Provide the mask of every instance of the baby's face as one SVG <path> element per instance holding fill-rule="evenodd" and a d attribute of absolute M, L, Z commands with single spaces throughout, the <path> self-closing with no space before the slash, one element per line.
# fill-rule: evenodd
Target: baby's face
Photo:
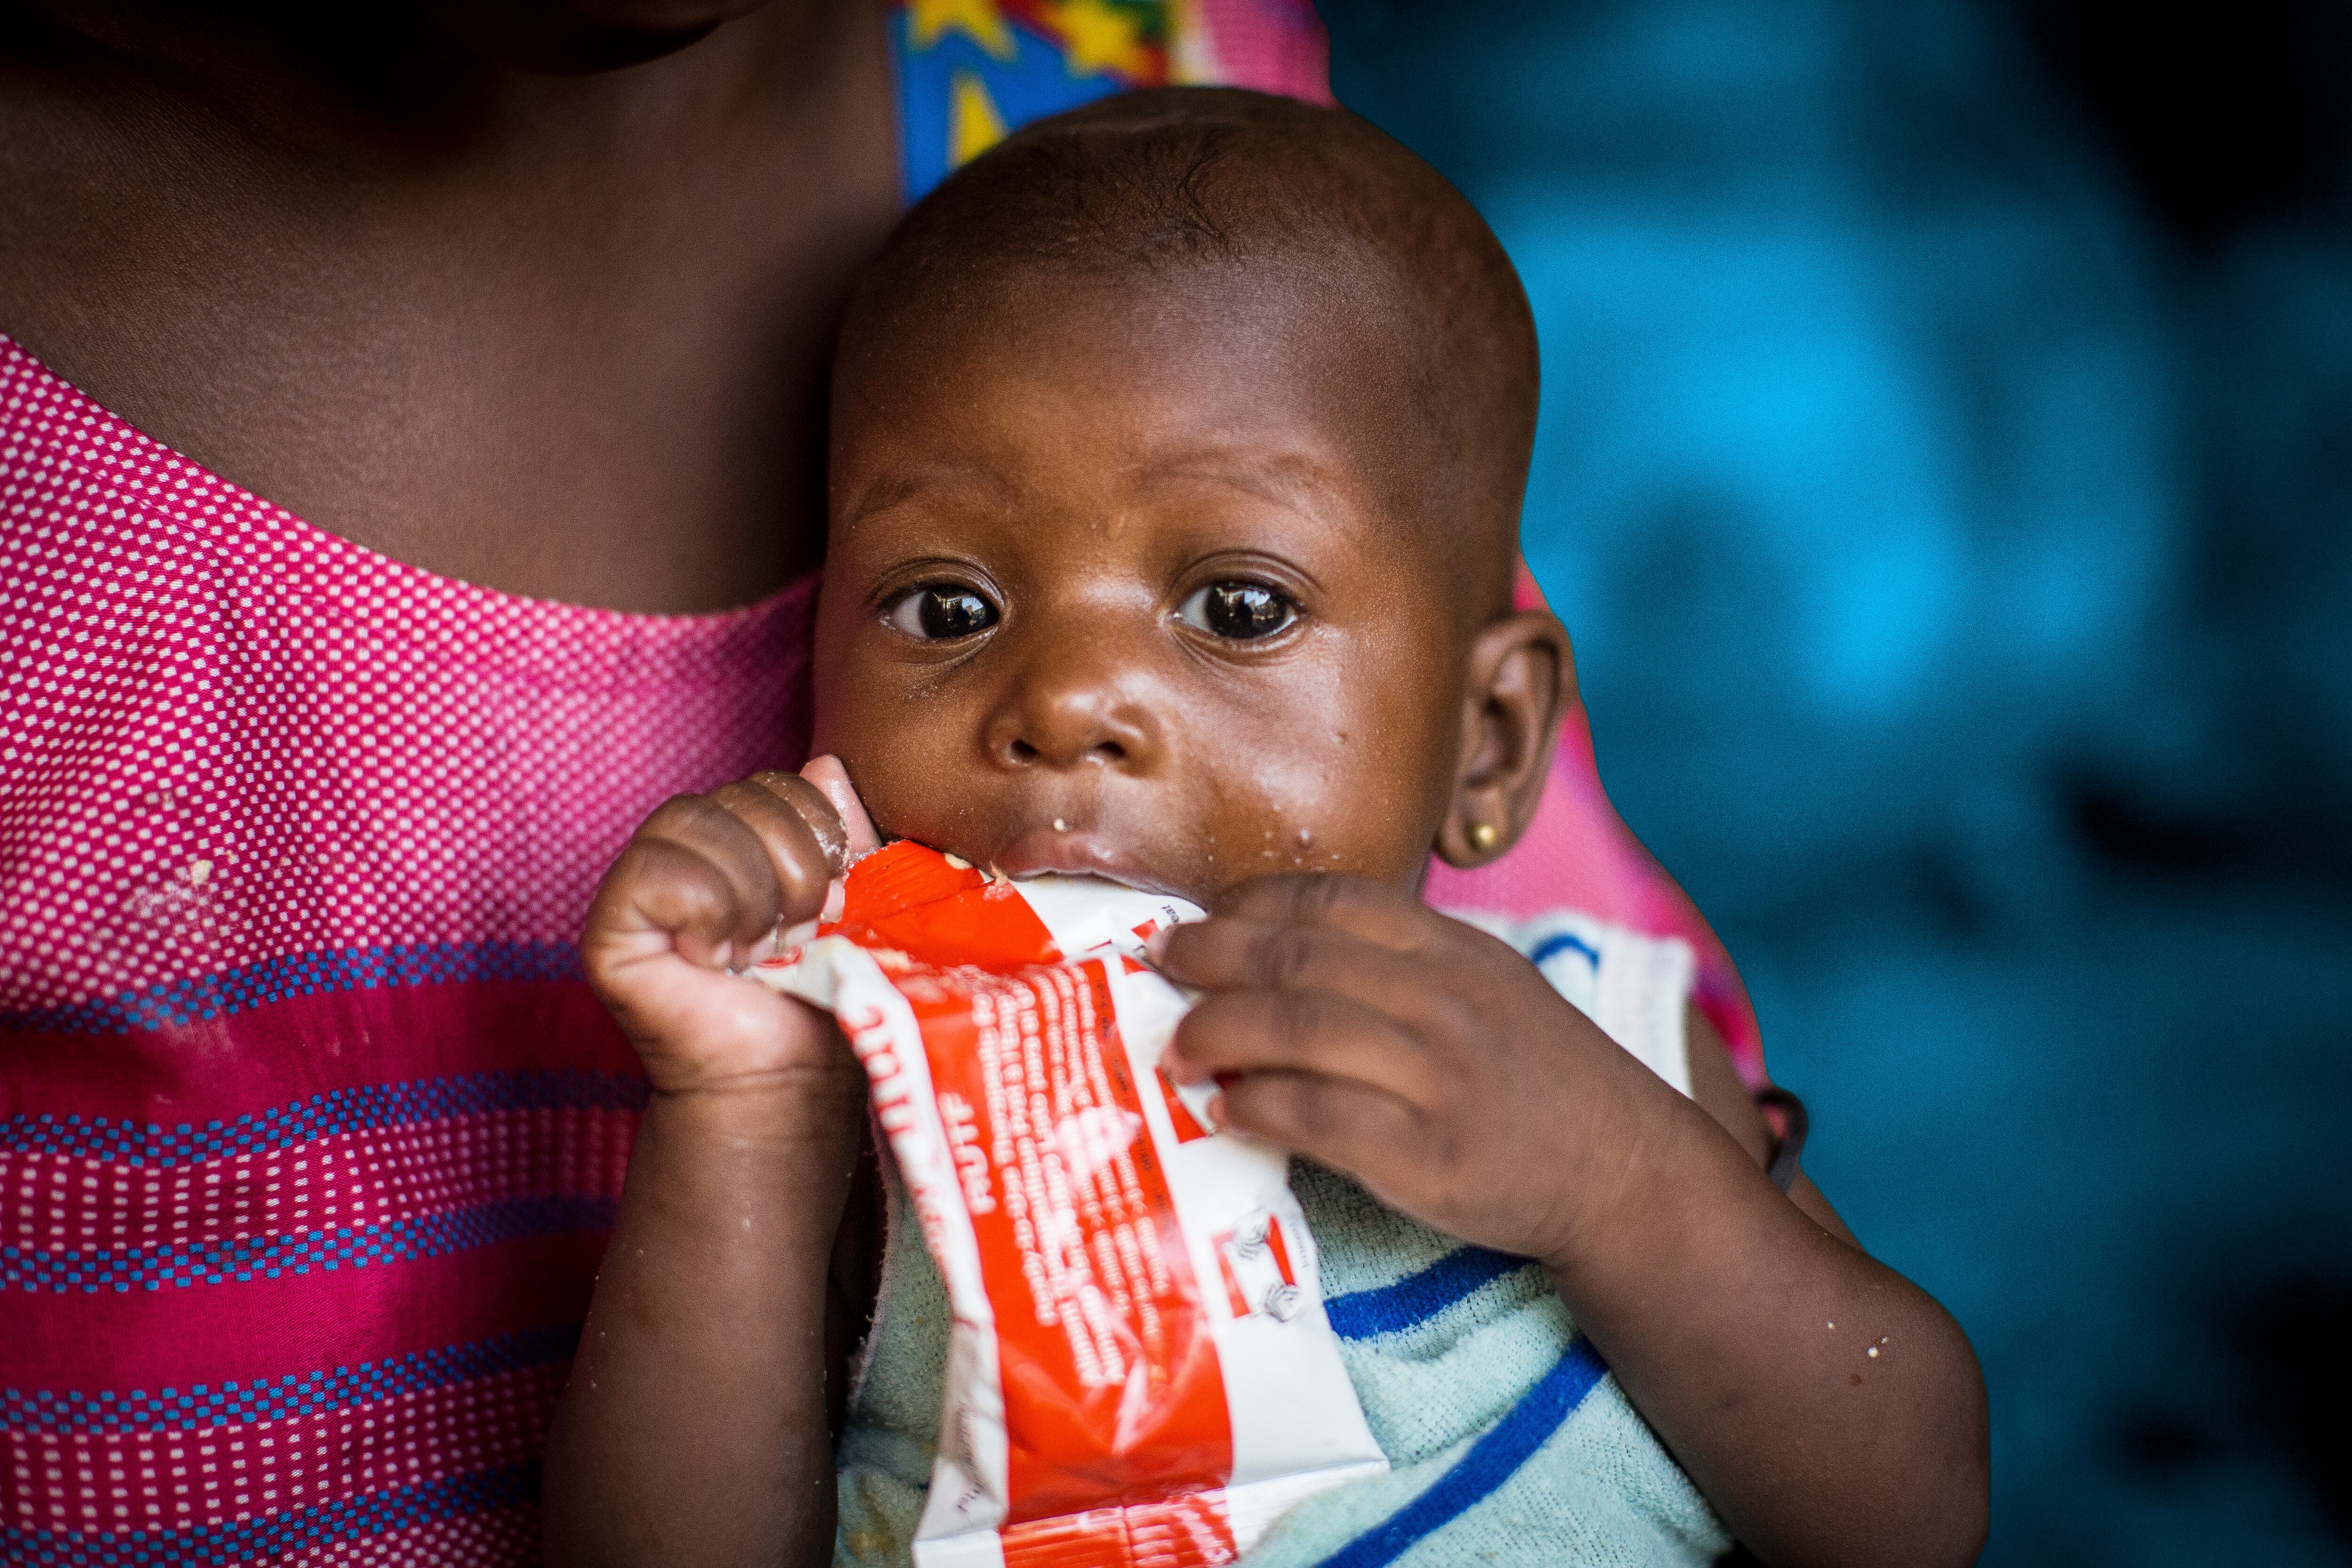
<path fill-rule="evenodd" d="M 1393 472 L 1410 444 L 1389 416 L 1388 367 L 1328 331 L 1307 332 L 1284 303 L 1182 299 L 1139 308 L 1129 291 L 1068 284 L 911 330 L 873 331 L 844 370 L 834 405 L 831 538 L 817 641 L 817 748 L 838 754 L 879 826 L 1011 874 L 1092 873 L 1199 900 L 1267 872 L 1329 868 L 1416 888 L 1452 793 L 1461 741 L 1468 618 Z"/>

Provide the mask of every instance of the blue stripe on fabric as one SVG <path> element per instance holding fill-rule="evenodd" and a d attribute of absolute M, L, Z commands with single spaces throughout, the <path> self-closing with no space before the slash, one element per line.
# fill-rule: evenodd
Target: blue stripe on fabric
<path fill-rule="evenodd" d="M 174 1126 L 80 1115 L 22 1114 L 0 1121 L 0 1152 L 100 1160 L 135 1167 L 169 1167 L 239 1155 L 280 1151 L 331 1136 L 428 1123 L 500 1110 L 558 1109 L 643 1110 L 648 1091 L 645 1079 L 634 1074 L 570 1069 L 528 1069 L 510 1072 L 484 1072 L 340 1089 L 230 1120 Z"/>
<path fill-rule="evenodd" d="M 1391 1286 L 1345 1294 L 1326 1300 L 1326 1312 L 1334 1332 L 1344 1339 L 1361 1340 L 1406 1330 L 1424 1322 L 1490 1282 L 1528 1266 L 1530 1259 L 1475 1247 L 1464 1247 Z"/>
<path fill-rule="evenodd" d="M 396 1397 L 562 1363 L 574 1355 L 580 1331 L 578 1322 L 543 1327 L 398 1358 L 284 1376 L 125 1393 L 7 1389 L 0 1392 L 0 1430 L 41 1433 L 127 1433 L 229 1426 L 282 1420 L 370 1405 Z"/>
<path fill-rule="evenodd" d="M 240 1238 L 219 1243 L 176 1243 L 142 1248 L 55 1250 L 0 1246 L 0 1289 L 57 1292 L 145 1289 L 257 1280 L 431 1258 L 533 1236 L 609 1229 L 618 1206 L 612 1198 L 534 1197 L 506 1200 L 406 1219 L 388 1225 Z"/>
<path fill-rule="evenodd" d="M 1529 962 L 1539 968 L 1552 958 L 1567 952 L 1575 952 L 1597 967 L 1601 961 L 1596 950 L 1574 934 L 1563 931 L 1546 938 L 1536 946 L 1529 954 Z"/>
<path fill-rule="evenodd" d="M 271 1559 L 310 1548 L 534 1501 L 540 1493 L 540 1465 L 536 1460 L 215 1526 L 181 1530 L 87 1531 L 0 1529 L 0 1558 L 10 1563 L 55 1565 L 58 1568 L 143 1568 L 162 1564 L 231 1565 Z"/>
<path fill-rule="evenodd" d="M 488 981 L 558 981 L 580 979 L 582 972 L 576 946 L 561 942 L 481 942 L 403 944 L 303 952 L 213 974 L 192 977 L 67 1005 L 0 1015 L 0 1027 L 38 1032 L 110 1033 L 181 1026 L 299 996 L 396 987 Z"/>
<path fill-rule="evenodd" d="M 1320 1568 L 1382 1568 L 1466 1511 L 1507 1481 L 1558 1430 L 1609 1371 L 1587 1341 L 1580 1338 L 1571 1343 L 1552 1370 L 1444 1474 L 1381 1524 L 1358 1536 L 1324 1561 Z"/>

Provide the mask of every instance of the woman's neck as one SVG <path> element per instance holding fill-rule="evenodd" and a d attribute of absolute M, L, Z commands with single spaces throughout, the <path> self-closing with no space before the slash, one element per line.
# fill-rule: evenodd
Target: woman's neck
<path fill-rule="evenodd" d="M 425 175 L 488 155 L 580 157 L 593 147 L 581 132 L 652 119 L 671 133 L 709 135 L 724 121 L 770 104 L 797 72 L 821 73 L 840 9 L 804 0 L 777 0 L 730 24 L 598 27 L 565 16 L 560 5 L 360 3 L 334 7 L 268 3 L 191 7 L 142 0 L 0 5 L 0 48 L 13 75 L 39 78 L 86 99 L 97 92 L 142 105 L 164 135 L 241 142 L 274 156 Z M 426 13 L 449 12 L 446 26 Z"/>
<path fill-rule="evenodd" d="M 898 198 L 892 94 L 878 9 L 778 3 L 644 62 L 594 73 L 530 69 L 405 11 L 303 23 L 276 5 L 197 19 L 147 4 L 70 6 L 71 25 L 11 13 L 0 79 L 0 202 L 26 220 L 0 247 L 0 328 L 156 437 L 323 527 L 415 563 L 511 590 L 636 610 L 703 610 L 755 597 L 814 559 L 820 531 L 817 434 L 831 319 L 852 272 L 890 222 Z M 496 38 L 505 54 L 548 42 Z"/>

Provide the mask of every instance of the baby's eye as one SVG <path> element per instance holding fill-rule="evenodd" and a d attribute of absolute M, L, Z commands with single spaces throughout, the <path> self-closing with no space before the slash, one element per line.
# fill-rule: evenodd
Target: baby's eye
<path fill-rule="evenodd" d="M 958 584 L 932 584 L 913 589 L 890 605 L 883 616 L 887 625 L 907 635 L 925 640 L 950 640 L 972 636 L 995 625 L 1000 617 L 997 607 L 979 593 Z"/>
<path fill-rule="evenodd" d="M 1222 638 L 1244 641 L 1261 638 L 1285 629 L 1297 616 L 1297 607 L 1287 596 L 1265 584 L 1244 581 L 1230 581 L 1213 584 L 1193 593 L 1179 606 L 1178 615 L 1185 622 Z"/>

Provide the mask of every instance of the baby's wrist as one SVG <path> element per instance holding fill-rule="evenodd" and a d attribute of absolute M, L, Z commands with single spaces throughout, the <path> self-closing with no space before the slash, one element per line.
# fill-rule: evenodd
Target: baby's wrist
<path fill-rule="evenodd" d="M 1583 1144 L 1580 1160 L 1566 1163 L 1562 1195 L 1533 1256 L 1557 1276 L 1603 1264 L 1615 1240 L 1642 1235 L 1655 1222 L 1665 1183 L 1679 1163 L 1675 1152 L 1685 1129 L 1680 1126 L 1678 1095 L 1638 1064 L 1632 1064 L 1642 1076 L 1607 1113 L 1589 1122 L 1601 1130 L 1599 1136 Z"/>
<path fill-rule="evenodd" d="M 805 1289 L 819 1292 L 860 1155 L 863 1098 L 809 1092 L 798 1084 L 740 1083 L 652 1092 L 632 1156 L 627 1184 L 643 1222 L 695 1236 L 730 1253 L 745 1247 L 763 1256 Z"/>
<path fill-rule="evenodd" d="M 825 1145 L 856 1141 L 867 1091 L 863 1069 L 842 1070 L 827 1067 L 793 1068 L 654 1082 L 648 1110 L 658 1108 L 663 1119 L 736 1141 L 788 1146 Z"/>

